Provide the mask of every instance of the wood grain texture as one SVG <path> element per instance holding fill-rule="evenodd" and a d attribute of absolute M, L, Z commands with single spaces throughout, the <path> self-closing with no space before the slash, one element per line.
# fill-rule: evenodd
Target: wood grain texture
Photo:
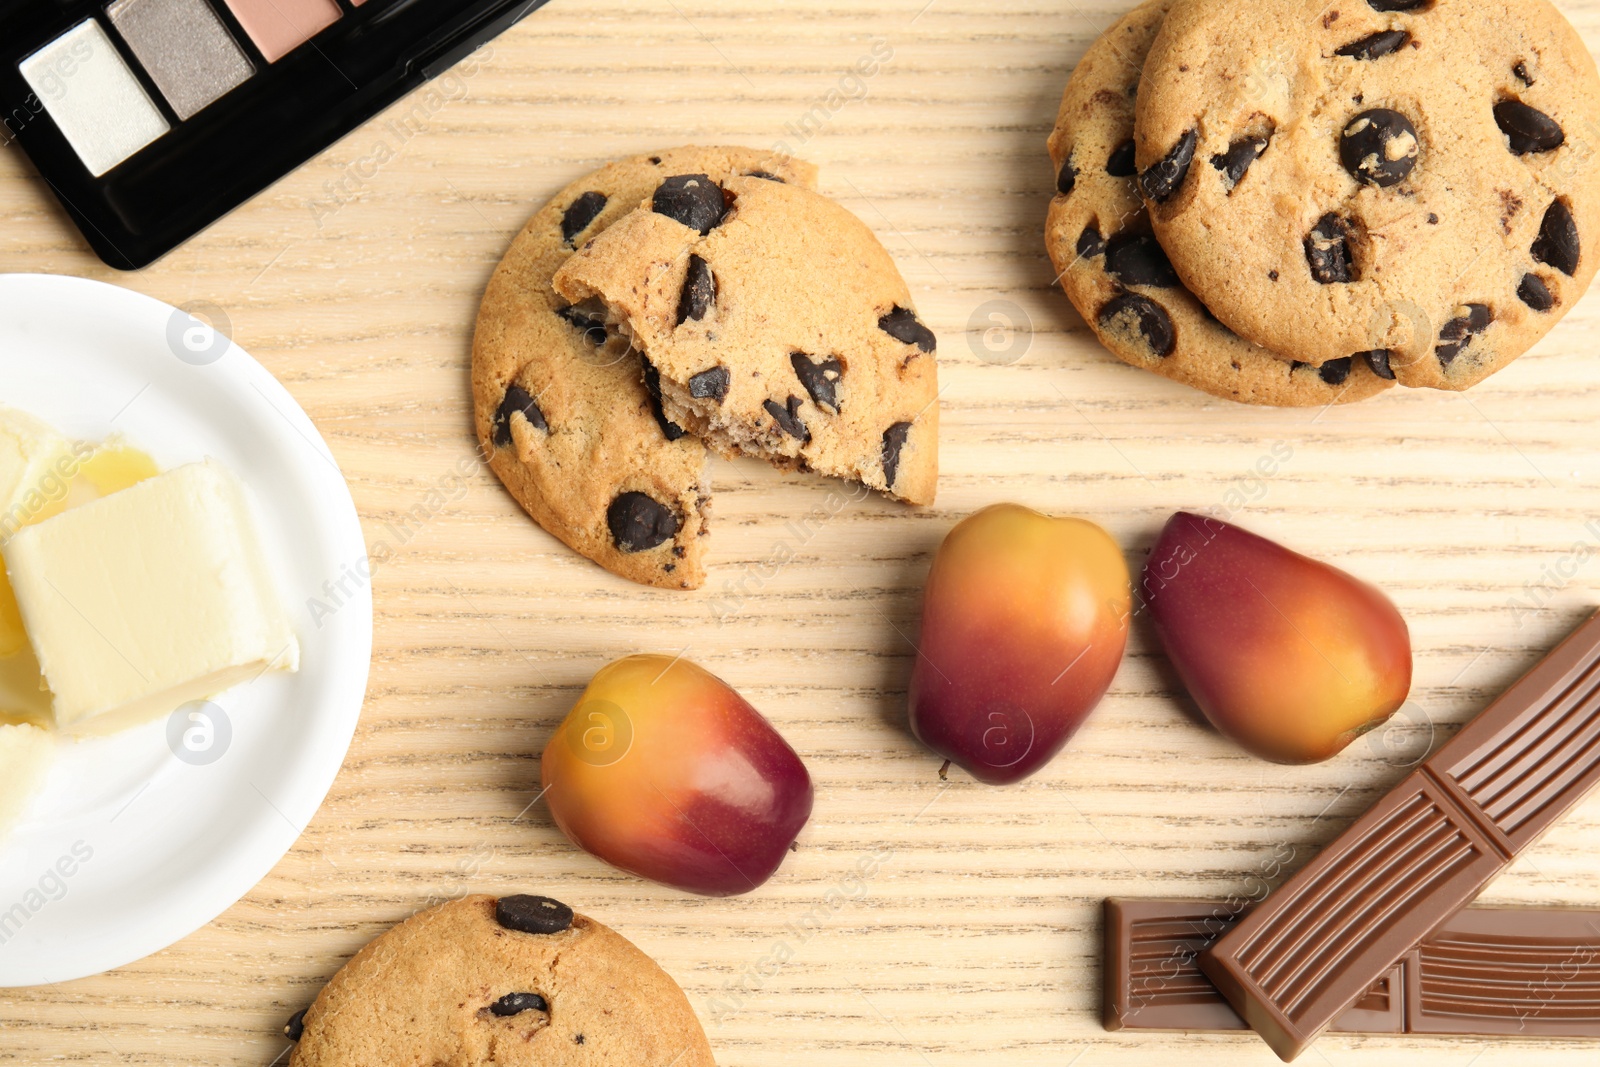
<path fill-rule="evenodd" d="M 1600 297 L 1593 294 L 1533 353 L 1468 396 L 1398 392 L 1346 411 L 1248 411 L 1127 368 L 1102 351 L 1053 284 L 1041 232 L 1053 180 L 1043 145 L 1073 63 L 1132 0 L 556 0 L 425 97 L 403 103 L 148 271 L 119 277 L 92 260 L 21 153 L 0 151 L 0 269 L 103 277 L 175 303 L 206 299 L 226 309 L 235 339 L 274 372 L 312 416 L 348 475 L 369 541 L 395 550 L 375 575 L 376 645 L 368 703 L 342 775 L 292 853 L 243 901 L 187 941 L 116 973 L 52 988 L 0 992 L 0 1063 L 267 1065 L 286 1052 L 279 1028 L 362 943 L 422 905 L 468 891 L 547 891 L 602 919 L 658 958 L 687 988 L 725 1067 L 1127 1063 L 1274 1064 L 1254 1037 L 1105 1034 L 1098 1023 L 1098 913 L 1104 895 L 1220 897 L 1240 891 L 1287 849 L 1301 862 L 1405 773 L 1399 764 L 1445 738 L 1600 601 L 1600 362 L 1593 353 Z M 653 592 L 612 579 L 535 528 L 473 458 L 466 383 L 471 326 L 485 280 L 520 224 L 553 191 L 611 158 L 686 142 L 783 143 L 822 166 L 822 184 L 883 236 L 942 341 L 945 472 L 938 506 L 918 513 L 873 499 L 800 536 L 785 526 L 822 503 L 825 482 L 717 460 L 713 579 L 700 595 Z M 1112 694 L 1066 755 L 1025 785 L 999 791 L 938 774 L 902 724 L 921 580 L 937 542 L 962 515 L 1004 499 L 1104 523 L 1139 564 L 1171 510 L 1211 508 L 1384 586 L 1410 619 L 1418 655 L 1410 724 L 1318 768 L 1275 768 L 1244 755 L 1192 721 L 1142 627 Z M 819 792 L 815 817 L 779 878 L 752 898 L 695 900 L 612 873 L 566 844 L 535 798 L 539 749 L 595 668 L 640 649 L 686 653 L 741 689 L 809 759 Z M 1489 889 L 1498 904 L 1600 906 L 1600 800 L 1590 801 Z M 1339 1065 L 1591 1064 L 1593 1043 L 1326 1037 L 1305 1062 Z M 1600 43 L 1600 0 L 1562 0 L 1592 46 Z M 845 76 L 878 39 L 894 56 L 859 89 Z M 1289 454 L 1268 477 L 1255 466 L 1275 449 Z M 766 567 L 785 544 L 796 561 Z M 993 314 L 1023 328 L 1008 340 Z"/>

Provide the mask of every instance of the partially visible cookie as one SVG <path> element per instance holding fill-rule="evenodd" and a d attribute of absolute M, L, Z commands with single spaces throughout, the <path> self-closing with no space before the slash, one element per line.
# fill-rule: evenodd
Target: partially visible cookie
<path fill-rule="evenodd" d="M 477 325 L 472 372 L 477 436 L 490 466 L 534 520 L 571 547 L 621 577 L 664 588 L 693 589 L 704 584 L 704 550 L 710 494 L 704 445 L 664 424 L 644 383 L 638 356 L 554 292 L 550 279 L 575 248 L 627 214 L 669 175 L 691 170 L 724 180 L 756 172 L 808 187 L 815 183 L 815 169 L 804 162 L 744 148 L 683 148 L 611 164 L 567 187 L 532 218 L 510 248 L 487 287 Z"/>
<path fill-rule="evenodd" d="M 666 419 L 728 455 L 753 455 L 781 465 L 856 480 L 910 504 L 928 504 L 935 498 L 938 470 L 938 395 L 935 335 L 917 319 L 909 292 L 891 257 L 868 228 L 846 209 L 809 189 L 759 176 L 723 178 L 698 170 L 672 172 L 624 218 L 584 245 L 557 273 L 553 285 L 564 298 L 612 321 L 645 356 L 648 384 L 660 397 Z"/>
<path fill-rule="evenodd" d="M 312 1006 L 291 1021 L 286 1033 L 297 1042 L 288 1067 L 715 1067 L 709 1044 L 682 990 L 658 965 L 620 935 L 548 898 L 474 896 L 421 912 L 368 944 L 333 977 Z"/>
<path fill-rule="evenodd" d="M 1483 380 L 1531 347 L 1579 300 L 1596 273 L 1600 216 L 1600 76 L 1580 36 L 1548 0 L 1251 0 L 1177 0 L 1151 49 L 1139 95 L 1136 160 L 1156 232 L 1183 281 L 1224 322 L 1252 342 L 1318 364 L 1372 351 L 1405 385 L 1460 390 Z"/>
<path fill-rule="evenodd" d="M 1149 0 L 1110 28 L 1084 55 L 1066 89 L 1049 146 L 1058 177 L 1058 194 L 1050 205 L 1046 234 L 1048 250 L 1064 291 L 1103 344 L 1122 361 L 1221 398 L 1252 404 L 1284 406 L 1321 406 L 1369 399 L 1392 385 L 1365 359 L 1342 359 L 1317 367 L 1289 361 L 1228 331 L 1183 285 L 1151 232 L 1148 214 L 1138 192 L 1134 162 L 1135 101 L 1145 60 L 1172 0 Z"/>

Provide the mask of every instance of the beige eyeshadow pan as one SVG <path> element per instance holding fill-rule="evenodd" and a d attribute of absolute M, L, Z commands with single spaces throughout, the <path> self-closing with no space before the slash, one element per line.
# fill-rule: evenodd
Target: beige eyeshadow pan
<path fill-rule="evenodd" d="M 335 0 L 226 0 L 227 4 L 245 31 L 267 61 L 274 63 L 338 21 L 343 14 Z"/>

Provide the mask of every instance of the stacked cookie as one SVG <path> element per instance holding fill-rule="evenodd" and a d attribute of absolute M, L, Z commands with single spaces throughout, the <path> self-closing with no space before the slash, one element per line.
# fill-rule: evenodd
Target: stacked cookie
<path fill-rule="evenodd" d="M 863 222 L 815 191 L 816 169 L 789 157 L 739 148 L 685 148 L 611 164 L 563 190 L 526 225 L 490 282 L 480 314 L 474 348 L 473 381 L 478 437 L 489 464 L 528 512 L 548 531 L 617 575 L 662 588 L 693 589 L 703 585 L 709 503 L 707 449 L 850 479 L 911 505 L 932 503 L 937 483 L 938 393 L 934 335 L 918 320 L 907 288 L 889 255 Z"/>
<path fill-rule="evenodd" d="M 1064 290 L 1102 342 L 1122 360 L 1221 397 L 1248 403 L 1290 406 L 1352 402 L 1395 385 L 1464 391 L 1507 365 L 1538 342 L 1581 297 L 1597 270 L 1583 237 L 1600 233 L 1600 76 L 1574 28 L 1545 0 L 1496 0 L 1468 5 L 1437 0 L 1258 0 L 1245 6 L 1223 0 L 1149 0 L 1112 27 L 1085 55 L 1066 90 L 1050 147 L 1059 180 L 1047 227 L 1047 244 Z"/>

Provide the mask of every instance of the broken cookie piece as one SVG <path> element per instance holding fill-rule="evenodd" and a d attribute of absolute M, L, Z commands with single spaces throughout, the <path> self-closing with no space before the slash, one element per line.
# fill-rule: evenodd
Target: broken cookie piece
<path fill-rule="evenodd" d="M 612 163 L 565 188 L 532 218 L 506 255 L 483 297 L 474 348 L 473 385 L 479 446 L 486 461 L 526 511 L 548 532 L 616 575 L 666 589 L 692 590 L 704 585 L 710 490 L 705 445 L 664 412 L 652 375 L 625 339 L 607 333 L 603 306 L 579 306 L 556 295 L 550 279 L 576 246 L 595 239 L 675 175 L 694 174 L 705 180 L 672 185 L 662 203 L 697 225 L 723 213 L 705 194 L 730 178 L 760 169 L 800 188 L 815 183 L 811 165 L 743 148 L 684 148 Z M 714 302 L 714 291 L 693 286 L 685 318 Z M 719 388 L 713 377 L 691 387 L 708 396 Z"/>
<path fill-rule="evenodd" d="M 663 419 L 728 456 L 748 455 L 785 467 L 855 480 L 906 503 L 931 504 L 937 481 L 938 390 L 935 335 L 916 316 L 910 294 L 891 257 L 865 225 L 843 207 L 804 186 L 739 174 L 718 184 L 704 173 L 664 174 L 658 187 L 570 258 L 555 274 L 553 286 L 563 300 L 599 315 L 641 353 Z"/>

